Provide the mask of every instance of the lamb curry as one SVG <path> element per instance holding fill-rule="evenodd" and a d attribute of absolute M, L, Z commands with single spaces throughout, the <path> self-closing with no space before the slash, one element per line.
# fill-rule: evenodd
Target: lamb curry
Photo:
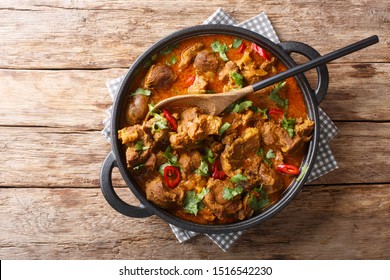
<path fill-rule="evenodd" d="M 135 78 L 125 103 L 122 126 L 118 133 L 126 158 L 127 168 L 144 192 L 148 200 L 172 214 L 189 221 L 205 224 L 225 224 L 247 219 L 276 202 L 294 179 L 301 173 L 300 166 L 313 131 L 314 122 L 308 118 L 302 93 L 294 77 L 254 93 L 232 104 L 220 116 L 206 115 L 198 107 L 154 109 L 153 104 L 172 96 L 186 94 L 206 94 L 232 91 L 266 78 L 287 68 L 270 53 L 252 42 L 229 35 L 215 34 L 186 39 L 155 54 Z M 144 122 L 149 111 L 151 117 Z"/>

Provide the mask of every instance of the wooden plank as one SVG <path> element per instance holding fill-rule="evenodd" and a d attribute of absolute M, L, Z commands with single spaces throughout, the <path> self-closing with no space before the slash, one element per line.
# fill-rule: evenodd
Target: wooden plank
<path fill-rule="evenodd" d="M 114 211 L 105 201 L 99 189 L 33 189 L 19 188 L 1 189 L 0 217 L 2 224 L 0 231 L 0 259 L 169 259 L 173 258 L 186 259 L 388 259 L 390 255 L 388 248 L 390 211 L 390 185 L 306 187 L 289 206 L 270 220 L 245 232 L 228 254 L 224 253 L 205 236 L 199 236 L 181 245 L 176 239 L 165 222 L 156 217 L 141 219 L 128 218 Z"/>
<path fill-rule="evenodd" d="M 103 126 L 102 122 L 107 116 L 105 112 L 113 103 L 105 84 L 106 80 L 121 76 L 126 73 L 126 69 L 109 69 L 111 70 L 79 71 L 30 71 L 4 70 L 0 71 L 0 82 L 2 86 L 0 93 L 1 106 L 0 107 L 0 125 L 15 126 L 38 126 L 61 127 L 72 128 L 76 130 L 101 130 Z"/>
<path fill-rule="evenodd" d="M 296 40 L 308 43 L 323 53 L 375 34 L 380 35 L 381 43 L 365 51 L 343 58 L 342 61 L 369 62 L 388 62 L 390 58 L 388 50 L 390 37 L 389 18 L 389 4 L 385 1 L 348 1 L 319 4 L 315 1 L 299 1 L 280 3 L 272 1 L 263 1 L 261 7 L 254 1 L 236 2 L 227 1 L 215 3 L 208 1 L 192 1 L 190 6 L 184 1 L 120 1 L 106 3 L 102 1 L 57 2 L 35 0 L 37 1 L 23 1 L 20 5 L 10 1 L 2 2 L 0 10 L 0 36 L 5 39 L 1 40 L 0 47 L 2 57 L 0 68 L 95 68 L 126 67 L 149 46 L 166 35 L 185 27 L 200 24 L 220 6 L 224 7 L 226 11 L 241 21 L 254 16 L 262 11 L 266 11 L 282 40 Z M 344 11 L 348 11 L 348 16 L 343 15 Z"/>
<path fill-rule="evenodd" d="M 102 121 L 107 117 L 105 112 L 112 104 L 104 81 L 126 74 L 127 69 L 86 70 L 59 71 L 36 71 L 0 70 L 0 83 L 2 87 L 0 94 L 0 125 L 11 126 L 35 126 L 64 127 L 76 130 L 101 130 L 103 126 Z M 390 120 L 390 112 L 385 104 L 390 104 L 390 95 L 383 93 L 384 89 L 389 87 L 390 75 L 390 64 L 374 63 L 372 64 L 352 64 L 330 65 L 329 70 L 331 78 L 329 90 L 325 99 L 321 106 L 333 120 L 374 120 L 379 121 Z M 314 75 L 309 76 L 314 80 Z"/>
<path fill-rule="evenodd" d="M 73 132 L 54 128 L 0 127 L 0 157 L 2 161 L 0 168 L 0 186 L 27 187 L 99 187 L 99 172 L 103 160 L 110 150 L 110 146 L 98 131 Z M 390 123 L 337 123 L 341 133 L 332 141 L 331 146 L 340 168 L 321 178 L 312 184 L 389 183 L 390 179 L 388 171 L 390 167 L 390 152 L 389 137 Z M 118 175 L 114 181 L 116 186 L 124 186 L 123 182 Z"/>
<path fill-rule="evenodd" d="M 346 122 L 338 122 L 337 125 L 340 131 L 339 135 L 331 142 L 330 146 L 339 165 L 339 169 L 335 170 L 312 183 L 317 184 L 358 183 L 363 183 L 374 182 L 372 183 L 390 182 L 390 174 L 385 170 L 388 170 L 390 161 L 390 134 L 389 136 L 390 123 L 376 123 Z"/>

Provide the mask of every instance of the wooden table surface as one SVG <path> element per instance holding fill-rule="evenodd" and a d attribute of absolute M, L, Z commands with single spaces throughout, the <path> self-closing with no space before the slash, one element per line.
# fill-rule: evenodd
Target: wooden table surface
<path fill-rule="evenodd" d="M 206 0 L 186 1 L 100 1 L 5 0 L 0 2 L 0 253 L 0 259 L 281 259 L 390 259 L 390 1 L 369 0 L 363 1 L 213 1 Z M 107 204 L 100 191 L 99 174 L 102 161 L 111 149 L 101 133 L 105 111 L 112 103 L 105 85 L 106 80 L 123 75 L 138 56 L 157 40 L 179 29 L 200 24 L 220 6 L 239 21 L 245 20 L 262 11 L 266 12 L 282 41 L 295 40 L 308 43 L 322 54 L 377 33 L 381 43 L 329 64 L 330 80 L 329 91 L 321 106 L 338 126 L 340 133 L 330 144 L 340 168 L 305 187 L 292 203 L 272 219 L 247 231 L 226 254 L 205 236 L 199 236 L 183 244 L 178 242 L 166 222 L 156 217 L 133 219 L 120 215 Z M 115 170 L 114 182 L 121 197 L 132 203 L 138 203 Z"/>

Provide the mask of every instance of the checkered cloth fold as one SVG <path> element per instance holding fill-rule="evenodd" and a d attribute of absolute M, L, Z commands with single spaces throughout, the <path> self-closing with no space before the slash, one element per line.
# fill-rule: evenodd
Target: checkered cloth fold
<path fill-rule="evenodd" d="M 338 167 L 337 163 L 328 144 L 338 133 L 338 129 L 335 125 L 321 108 L 319 108 L 320 128 L 320 138 L 318 154 L 311 172 L 308 178 L 308 182 L 320 177 Z M 266 14 L 263 12 L 241 23 L 236 22 L 231 16 L 219 8 L 202 24 L 221 24 L 236 25 L 254 31 L 276 43 L 280 42 L 273 27 Z M 243 231 L 224 234 L 205 234 L 225 252 L 236 242 L 243 233 Z M 169 225 L 180 243 L 187 241 L 200 233 L 184 230 L 175 226 Z M 109 80 L 105 83 L 112 98 L 114 101 L 124 76 Z M 103 122 L 104 126 L 102 133 L 108 141 L 111 141 L 110 121 L 112 114 L 112 106 L 106 111 L 108 116 Z"/>

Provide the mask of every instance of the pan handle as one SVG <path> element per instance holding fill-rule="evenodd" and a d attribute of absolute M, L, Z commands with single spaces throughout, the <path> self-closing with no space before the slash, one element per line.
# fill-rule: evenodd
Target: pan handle
<path fill-rule="evenodd" d="M 301 54 L 309 59 L 313 59 L 319 57 L 320 55 L 315 49 L 308 45 L 300 42 L 292 41 L 280 42 L 279 46 L 286 52 L 290 55 L 293 52 Z M 320 104 L 325 96 L 326 95 L 329 83 L 329 75 L 328 70 L 326 64 L 322 64 L 316 68 L 317 74 L 317 87 L 314 91 L 316 98 L 318 104 Z"/>
<path fill-rule="evenodd" d="M 115 210 L 124 215 L 131 217 L 140 218 L 144 218 L 152 215 L 147 209 L 141 206 L 133 206 L 128 204 L 121 199 L 116 193 L 113 186 L 112 181 L 112 172 L 113 168 L 117 166 L 116 159 L 112 151 L 107 156 L 103 163 L 100 174 L 100 179 L 101 189 L 104 196 L 107 201 Z"/>

